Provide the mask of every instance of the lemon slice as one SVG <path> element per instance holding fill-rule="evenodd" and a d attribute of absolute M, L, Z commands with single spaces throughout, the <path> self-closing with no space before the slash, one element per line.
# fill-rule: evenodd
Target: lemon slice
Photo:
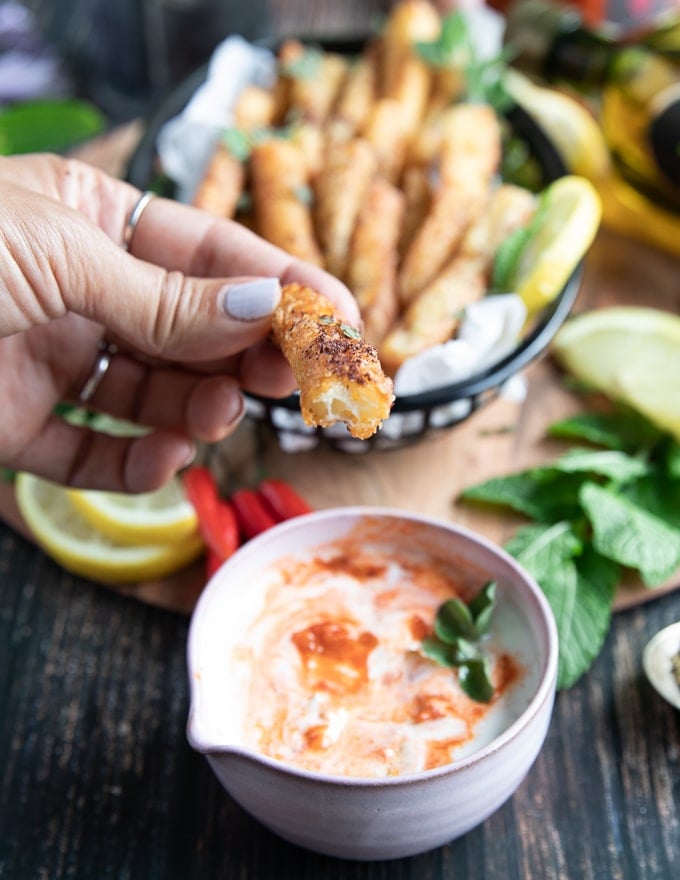
<path fill-rule="evenodd" d="M 529 113 L 543 130 L 553 144 L 571 173 L 586 177 L 596 183 L 608 175 L 611 164 L 609 152 L 601 129 L 592 113 L 576 99 L 564 93 L 537 85 L 517 70 L 510 68 L 504 73 L 504 84 L 515 102 Z"/>
<path fill-rule="evenodd" d="M 537 213 L 532 221 L 529 235 L 520 252 L 512 280 L 513 289 L 522 299 L 530 315 L 540 310 L 554 299 L 563 288 L 574 269 L 586 252 L 598 230 L 602 212 L 601 199 L 593 185 L 583 177 L 571 175 L 557 179 L 543 191 Z"/>
<path fill-rule="evenodd" d="M 680 317 L 669 312 L 645 307 L 621 306 L 587 312 L 568 321 L 555 336 L 552 346 L 556 358 L 577 378 L 614 399 L 624 402 L 644 415 L 659 427 L 672 433 L 680 440 Z"/>
<path fill-rule="evenodd" d="M 198 521 L 194 508 L 188 500 L 180 481 L 176 478 L 157 491 L 133 495 L 112 492 L 85 490 L 67 490 L 72 504 L 91 525 L 103 534 L 115 541 L 123 543 L 145 544 L 169 543 L 183 540 L 198 532 Z"/>
<path fill-rule="evenodd" d="M 115 584 L 129 583 L 164 577 L 193 561 L 203 550 L 203 544 L 199 536 L 193 535 L 171 544 L 132 545 L 116 542 L 103 535 L 81 516 L 71 501 L 69 490 L 26 473 L 21 473 L 16 476 L 15 487 L 17 504 L 36 541 L 54 559 L 69 571 L 104 583 Z"/>

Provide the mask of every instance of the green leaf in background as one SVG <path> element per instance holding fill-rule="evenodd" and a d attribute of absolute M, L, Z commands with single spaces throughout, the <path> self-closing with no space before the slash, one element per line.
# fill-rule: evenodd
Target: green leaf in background
<path fill-rule="evenodd" d="M 565 522 L 550 526 L 529 526 L 519 530 L 506 545 L 506 549 L 536 578 L 551 607 L 558 627 L 559 647 L 558 688 L 570 687 L 588 669 L 599 653 L 610 625 L 612 601 L 620 572 L 618 565 L 599 556 L 574 531 L 570 523 Z"/>
<path fill-rule="evenodd" d="M 618 450 L 596 451 L 574 448 L 554 462 L 554 468 L 564 473 L 577 473 L 598 475 L 609 479 L 619 484 L 624 484 L 648 473 L 648 465 L 643 461 Z"/>
<path fill-rule="evenodd" d="M 7 155 L 46 151 L 60 152 L 99 133 L 105 128 L 106 122 L 105 117 L 91 104 L 76 100 L 67 99 L 63 100 L 42 100 L 16 104 L 0 111 L 0 154 Z"/>
<path fill-rule="evenodd" d="M 664 467 L 657 466 L 642 478 L 625 487 L 622 494 L 635 505 L 664 520 L 667 524 L 680 532 L 680 480 L 672 478 Z"/>
<path fill-rule="evenodd" d="M 549 436 L 570 440 L 581 440 L 610 449 L 630 452 L 650 447 L 659 441 L 663 435 L 661 431 L 640 415 L 632 412 L 598 413 L 590 412 L 576 415 L 554 423 L 548 429 Z"/>
<path fill-rule="evenodd" d="M 463 491 L 460 496 L 465 500 L 494 505 L 504 506 L 544 523 L 550 523 L 559 520 L 580 517 L 582 513 L 579 502 L 579 491 L 586 477 L 582 474 L 563 473 L 553 467 L 538 467 L 514 474 L 491 479 Z"/>
<path fill-rule="evenodd" d="M 633 503 L 630 499 L 593 483 L 586 483 L 581 490 L 581 503 L 593 529 L 593 546 L 601 554 L 625 566 L 639 570 L 643 582 L 649 586 L 658 585 L 680 566 L 680 531 L 658 517 Z"/>

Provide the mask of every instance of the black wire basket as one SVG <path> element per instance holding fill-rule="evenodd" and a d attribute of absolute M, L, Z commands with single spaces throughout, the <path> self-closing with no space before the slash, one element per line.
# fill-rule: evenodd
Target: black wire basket
<path fill-rule="evenodd" d="M 581 283 L 583 267 L 582 261 L 575 269 L 562 290 L 534 319 L 531 325 L 512 351 L 489 366 L 461 381 L 417 394 L 397 396 L 390 416 L 378 433 L 368 440 L 353 439 L 342 425 L 317 429 L 307 426 L 301 418 L 297 393 L 278 400 L 248 394 L 247 407 L 249 416 L 268 425 L 277 436 L 282 447 L 289 451 L 308 449 L 321 444 L 346 452 L 363 452 L 373 449 L 393 449 L 417 442 L 427 435 L 451 428 L 470 417 L 476 411 L 500 394 L 505 384 L 543 354 L 572 309 Z M 128 166 L 126 179 L 140 189 L 154 189 L 170 197 L 175 195 L 172 182 L 163 177 L 157 153 L 157 143 L 160 130 L 167 121 L 180 113 L 207 77 L 207 64 L 187 78 L 163 101 L 152 115 Z M 520 106 L 512 106 L 504 113 L 508 131 L 523 143 L 530 159 L 540 170 L 542 187 L 565 175 L 567 170 L 555 147 L 537 123 Z M 325 39 L 316 37 L 307 41 L 336 52 L 356 55 L 366 40 L 353 37 Z M 270 49 L 273 43 L 264 43 Z"/>

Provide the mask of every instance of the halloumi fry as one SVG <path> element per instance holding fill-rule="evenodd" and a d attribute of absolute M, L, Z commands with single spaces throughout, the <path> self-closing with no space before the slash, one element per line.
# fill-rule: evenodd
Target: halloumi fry
<path fill-rule="evenodd" d="M 416 298 L 438 274 L 446 263 L 454 256 L 469 225 L 481 212 L 486 202 L 486 191 L 482 188 L 472 188 L 462 191 L 449 186 L 437 190 L 434 194 L 429 211 L 415 233 L 402 261 L 399 272 L 399 294 L 402 305 L 406 306 Z"/>
<path fill-rule="evenodd" d="M 377 346 L 393 323 L 398 313 L 398 299 L 396 287 L 396 270 L 398 255 L 398 242 L 404 210 L 405 200 L 401 191 L 379 176 L 373 180 L 357 222 L 352 240 L 345 281 L 357 300 L 364 322 L 364 336 L 370 344 Z"/>
<path fill-rule="evenodd" d="M 233 111 L 233 120 L 236 127 L 250 132 L 260 128 L 274 125 L 276 110 L 274 94 L 271 90 L 254 85 L 248 85 L 241 92 L 235 103 Z"/>
<path fill-rule="evenodd" d="M 347 72 L 348 62 L 343 56 L 330 52 L 325 52 L 313 47 L 307 47 L 296 41 L 289 41 L 281 48 L 280 55 L 281 75 L 290 80 L 287 114 L 289 120 L 302 120 L 320 125 L 324 124 L 330 115 Z"/>
<path fill-rule="evenodd" d="M 356 221 L 376 168 L 376 159 L 372 148 L 366 140 L 355 138 L 345 142 L 333 142 L 329 144 L 325 163 L 315 182 L 316 197 L 314 210 L 315 222 L 328 271 L 339 277 L 343 276 L 351 239 Z"/>
<path fill-rule="evenodd" d="M 395 99 L 401 107 L 404 121 L 409 138 L 414 137 L 425 114 L 432 86 L 432 72 L 424 61 L 412 55 L 405 57 L 399 67 L 394 73 L 390 87 L 386 92 L 386 97 Z"/>
<path fill-rule="evenodd" d="M 243 163 L 231 153 L 224 143 L 218 143 L 213 154 L 208 163 L 192 200 L 192 204 L 218 217 L 227 218 L 233 218 L 244 187 L 246 175 Z"/>
<path fill-rule="evenodd" d="M 449 185 L 466 188 L 471 184 L 487 186 L 498 171 L 502 150 L 502 135 L 500 122 L 495 111 L 490 105 L 463 103 L 452 108 L 450 113 L 446 114 L 442 136 L 439 170 L 443 187 Z"/>
<path fill-rule="evenodd" d="M 328 427 L 340 421 L 344 422 L 352 436 L 365 439 L 373 435 L 388 416 L 394 399 L 392 382 L 383 372 L 375 349 L 366 342 L 355 329 L 346 324 L 325 297 L 310 288 L 295 284 L 283 286 L 281 303 L 274 313 L 272 323 L 272 337 L 290 364 L 299 387 L 301 413 L 306 424 L 317 427 Z"/>
<path fill-rule="evenodd" d="M 250 159 L 251 190 L 257 231 L 261 236 L 297 257 L 317 265 L 323 265 L 323 258 L 314 236 L 312 219 L 308 199 L 310 192 L 305 157 L 299 148 L 286 140 L 274 138 L 260 143 L 253 148 Z"/>
<path fill-rule="evenodd" d="M 363 132 L 363 137 L 372 146 L 377 162 L 377 172 L 395 184 L 399 180 L 408 151 L 410 139 L 407 120 L 402 105 L 394 98 L 381 98 L 373 104 Z"/>
<path fill-rule="evenodd" d="M 482 257 L 465 257 L 452 261 L 423 291 L 411 305 L 397 325 L 385 338 L 379 348 L 380 359 L 389 375 L 394 375 L 403 362 L 430 347 L 444 342 L 451 338 L 457 329 L 464 307 L 482 297 L 486 289 L 486 263 Z"/>
<path fill-rule="evenodd" d="M 332 131 L 332 137 L 349 138 L 361 131 L 365 125 L 372 105 L 377 97 L 377 56 L 375 51 L 369 49 L 356 59 L 350 66 L 341 88 L 329 125 Z"/>
<path fill-rule="evenodd" d="M 469 229 L 462 242 L 459 253 L 409 307 L 398 324 L 383 341 L 379 348 L 381 360 L 386 370 L 393 374 L 404 361 L 431 346 L 445 342 L 454 336 L 461 318 L 461 311 L 467 305 L 483 296 L 487 288 L 489 274 L 495 252 L 506 237 L 529 222 L 535 211 L 536 199 L 529 191 L 510 185 L 501 185 L 493 194 L 485 211 Z"/>
<path fill-rule="evenodd" d="M 501 154 L 501 135 L 500 126 L 494 110 L 486 105 L 460 104 L 448 114 L 442 142 L 439 171 L 440 185 L 429 213 L 416 233 L 403 261 L 400 271 L 400 296 L 403 303 L 408 303 L 436 276 L 438 272 L 455 253 L 467 228 L 477 217 L 485 205 L 493 177 L 497 173 Z"/>
<path fill-rule="evenodd" d="M 399 241 L 399 253 L 401 258 L 408 248 L 417 230 L 424 220 L 430 208 L 432 199 L 432 190 L 428 168 L 415 165 L 407 166 L 402 174 L 401 187 L 405 201 L 402 224 Z"/>
<path fill-rule="evenodd" d="M 384 94 L 391 94 L 401 66 L 405 58 L 413 55 L 413 44 L 420 41 L 426 42 L 435 40 L 441 32 L 441 18 L 434 6 L 427 0 L 405 0 L 394 6 L 387 19 L 381 37 L 381 73 L 382 89 Z"/>

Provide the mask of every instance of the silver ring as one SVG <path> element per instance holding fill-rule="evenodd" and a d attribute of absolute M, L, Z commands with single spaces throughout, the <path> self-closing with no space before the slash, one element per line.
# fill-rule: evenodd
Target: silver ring
<path fill-rule="evenodd" d="M 93 396 L 101 383 L 109 368 L 113 357 L 118 351 L 118 345 L 101 340 L 98 346 L 98 355 L 91 374 L 85 383 L 78 397 L 80 403 L 87 403 Z"/>
<path fill-rule="evenodd" d="M 132 211 L 124 231 L 123 242 L 123 246 L 126 251 L 129 251 L 134 233 L 136 228 L 145 209 L 153 198 L 155 197 L 155 193 L 146 190 L 141 196 Z"/>

